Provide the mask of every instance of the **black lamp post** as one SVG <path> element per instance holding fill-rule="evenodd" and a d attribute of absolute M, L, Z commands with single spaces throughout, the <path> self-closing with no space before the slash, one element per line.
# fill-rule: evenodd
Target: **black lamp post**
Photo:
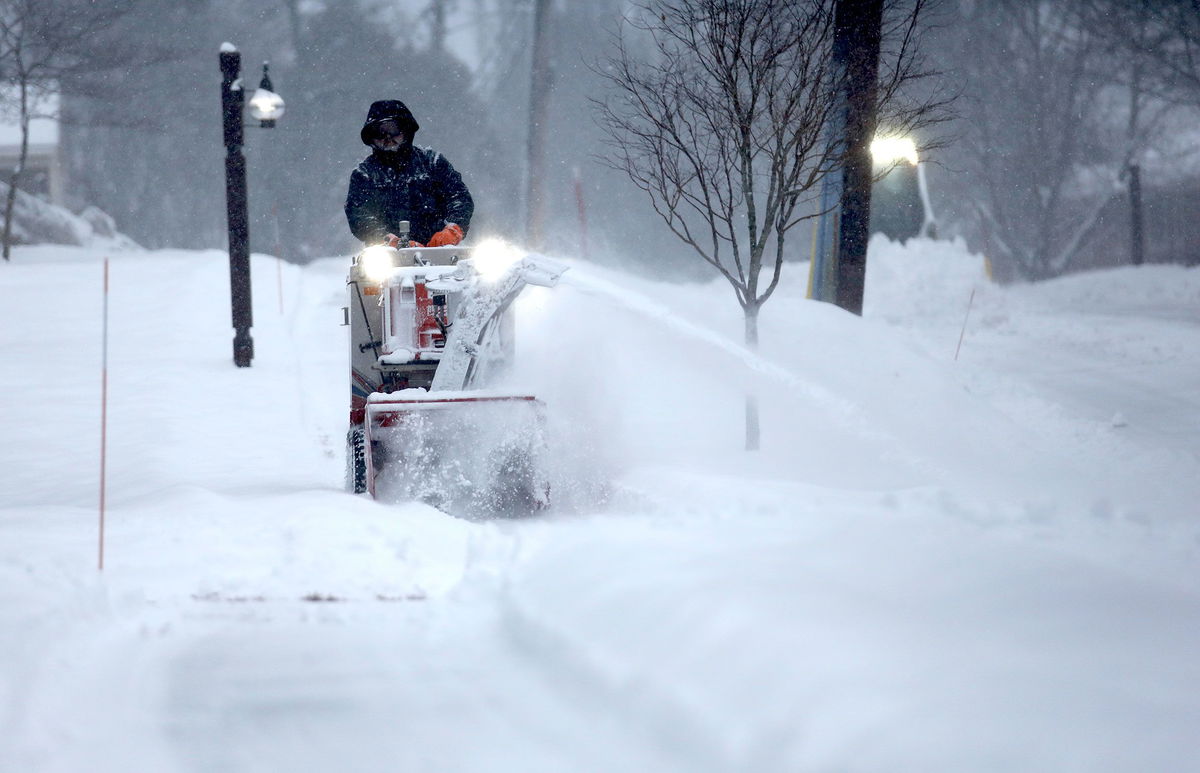
<path fill-rule="evenodd" d="M 233 357 L 236 367 L 249 367 L 253 357 L 251 284 L 249 254 L 247 196 L 245 158 L 241 150 L 244 142 L 243 112 L 245 97 L 241 76 L 240 54 L 231 43 L 221 45 L 219 60 L 223 78 L 221 89 L 224 143 L 226 148 L 225 164 L 230 267 L 232 319 L 235 335 L 233 341 Z M 283 113 L 283 100 L 272 91 L 265 63 L 263 77 L 259 88 L 250 101 L 251 113 L 263 128 L 271 128 Z"/>

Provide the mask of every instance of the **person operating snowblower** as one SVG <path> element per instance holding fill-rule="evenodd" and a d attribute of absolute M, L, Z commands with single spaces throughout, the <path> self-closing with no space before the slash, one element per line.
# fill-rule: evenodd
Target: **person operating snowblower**
<path fill-rule="evenodd" d="M 480 517 L 536 511 L 548 506 L 550 484 L 543 464 L 542 403 L 531 393 L 503 388 L 501 378 L 513 356 L 513 302 L 527 285 L 553 287 L 566 267 L 544 256 L 532 255 L 492 238 L 472 247 L 460 244 L 470 225 L 474 202 L 460 175 L 440 153 L 412 145 L 418 124 L 402 101 L 386 100 L 373 103 L 359 136 L 373 151 L 351 174 L 345 209 L 350 229 L 366 246 L 353 258 L 348 275 L 344 324 L 348 326 L 350 407 L 347 440 L 347 489 L 387 501 L 418 500 L 458 515 Z"/>
<path fill-rule="evenodd" d="M 351 175 L 345 206 L 349 226 L 355 237 L 368 245 L 383 244 L 392 247 L 439 247 L 459 244 L 468 230 L 474 207 L 472 198 L 460 175 L 446 158 L 432 149 L 415 147 L 412 142 L 419 125 L 406 105 L 398 100 L 380 100 L 372 104 L 360 133 L 361 141 L 372 148 L 372 154 L 362 161 Z M 408 222 L 408 244 L 399 244 L 403 222 Z"/>

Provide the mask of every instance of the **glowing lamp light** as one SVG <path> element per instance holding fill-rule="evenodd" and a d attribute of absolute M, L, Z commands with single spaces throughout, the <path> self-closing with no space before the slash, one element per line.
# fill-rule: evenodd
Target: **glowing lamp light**
<path fill-rule="evenodd" d="M 473 249 L 471 261 L 475 270 L 485 282 L 496 282 L 504 275 L 506 271 L 522 259 L 523 255 L 522 251 L 510 244 L 498 239 L 486 239 Z"/>
<path fill-rule="evenodd" d="M 918 165 L 919 159 L 915 143 L 911 137 L 903 136 L 895 136 L 887 137 L 877 136 L 872 142 L 870 148 L 873 160 L 878 165 L 891 165 L 902 161 L 906 161 L 914 166 Z"/>
<path fill-rule="evenodd" d="M 381 245 L 377 245 L 366 248 L 359 257 L 359 266 L 362 274 L 371 282 L 382 282 L 390 276 L 395 269 L 397 250 Z"/>
<path fill-rule="evenodd" d="M 262 128 L 272 128 L 277 120 L 282 117 L 285 111 L 284 99 L 274 92 L 268 73 L 268 63 L 263 63 L 263 76 L 258 88 L 248 102 L 250 114 L 255 120 L 260 121 Z"/>
<path fill-rule="evenodd" d="M 259 88 L 255 92 L 249 101 L 250 112 L 256 121 L 274 121 L 282 117 L 285 111 L 284 100 L 274 92 Z"/>

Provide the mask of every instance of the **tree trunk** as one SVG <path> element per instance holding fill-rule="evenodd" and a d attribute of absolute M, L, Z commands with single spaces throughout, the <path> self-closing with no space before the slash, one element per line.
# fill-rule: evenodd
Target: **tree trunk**
<path fill-rule="evenodd" d="M 526 237 L 531 248 L 537 249 L 541 247 L 545 220 L 545 194 L 544 189 L 545 165 L 544 161 L 551 76 L 550 72 L 548 39 L 547 30 L 550 0 L 535 0 L 534 6 L 530 98 L 527 155 L 526 218 Z"/>
<path fill-rule="evenodd" d="M 29 134 L 29 114 L 27 85 L 23 80 L 19 87 L 20 99 L 19 123 L 21 138 L 18 159 L 10 180 L 5 209 L 3 237 L 3 257 L 5 261 L 10 261 L 13 218 L 18 187 L 27 161 Z"/>
<path fill-rule="evenodd" d="M 432 17 L 432 25 L 430 46 L 433 51 L 440 53 L 445 53 L 445 43 L 447 35 L 445 0 L 432 0 L 430 10 Z"/>
<path fill-rule="evenodd" d="M 1131 253 L 1130 257 L 1132 265 L 1139 266 L 1143 264 L 1145 248 L 1140 167 L 1135 160 L 1128 165 L 1128 191 L 1130 200 L 1131 230 Z M 1130 112 L 1127 130 L 1127 136 L 1130 148 L 1135 147 L 1140 127 L 1143 67 L 1140 52 L 1144 46 L 1145 17 L 1138 31 L 1137 40 L 1139 53 L 1135 55 L 1130 81 Z"/>
<path fill-rule="evenodd" d="M 10 261 L 10 253 L 12 225 L 12 219 L 15 202 L 15 195 L 16 188 L 19 178 L 19 167 L 10 178 L 9 189 L 6 201 L 3 235 L 3 257 L 5 261 Z"/>
<path fill-rule="evenodd" d="M 1145 247 L 1142 193 L 1141 188 L 1140 167 L 1137 163 L 1129 165 L 1129 189 L 1131 221 L 1131 264 L 1137 266 L 1142 265 L 1144 261 Z"/>
<path fill-rule="evenodd" d="M 286 9 L 289 21 L 289 28 L 293 52 L 298 55 L 302 52 L 303 42 L 303 25 L 299 5 L 301 0 L 285 0 Z"/>
<path fill-rule="evenodd" d="M 752 392 L 747 394 L 745 402 L 745 450 L 750 451 L 760 450 L 761 434 L 758 400 L 756 395 Z M 744 308 L 745 344 L 752 351 L 758 351 L 758 317 L 759 307 L 755 305 L 749 305 Z"/>

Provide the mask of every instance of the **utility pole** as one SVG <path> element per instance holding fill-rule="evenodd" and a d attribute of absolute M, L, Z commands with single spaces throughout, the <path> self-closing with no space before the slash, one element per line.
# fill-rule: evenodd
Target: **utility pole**
<path fill-rule="evenodd" d="M 842 170 L 841 213 L 838 240 L 836 280 L 836 305 L 855 314 L 862 314 L 865 279 L 867 243 L 869 239 L 872 172 L 870 146 L 876 127 L 876 102 L 882 18 L 882 0 L 838 0 L 835 10 L 833 57 L 834 72 L 841 78 L 841 98 L 845 124 L 844 142 L 845 158 Z"/>
<path fill-rule="evenodd" d="M 233 342 L 233 358 L 236 367 L 249 367 L 253 358 L 251 287 L 249 254 L 246 167 L 242 147 L 244 143 L 243 112 L 245 97 L 240 71 L 240 53 L 231 45 L 227 44 L 221 47 L 219 58 L 223 79 L 221 89 L 224 141 L 226 152 L 225 160 L 232 319 L 235 335 Z"/>
<path fill-rule="evenodd" d="M 841 166 L 826 173 L 822 181 L 820 205 L 822 214 L 815 225 L 814 246 L 809 279 L 809 298 L 830 302 L 856 314 L 862 314 L 867 244 L 870 232 L 870 204 L 873 175 L 870 147 L 875 129 L 878 68 L 882 15 L 882 0 L 838 0 L 835 9 L 835 24 L 831 70 L 837 93 L 837 102 L 826 127 L 827 155 Z"/>

